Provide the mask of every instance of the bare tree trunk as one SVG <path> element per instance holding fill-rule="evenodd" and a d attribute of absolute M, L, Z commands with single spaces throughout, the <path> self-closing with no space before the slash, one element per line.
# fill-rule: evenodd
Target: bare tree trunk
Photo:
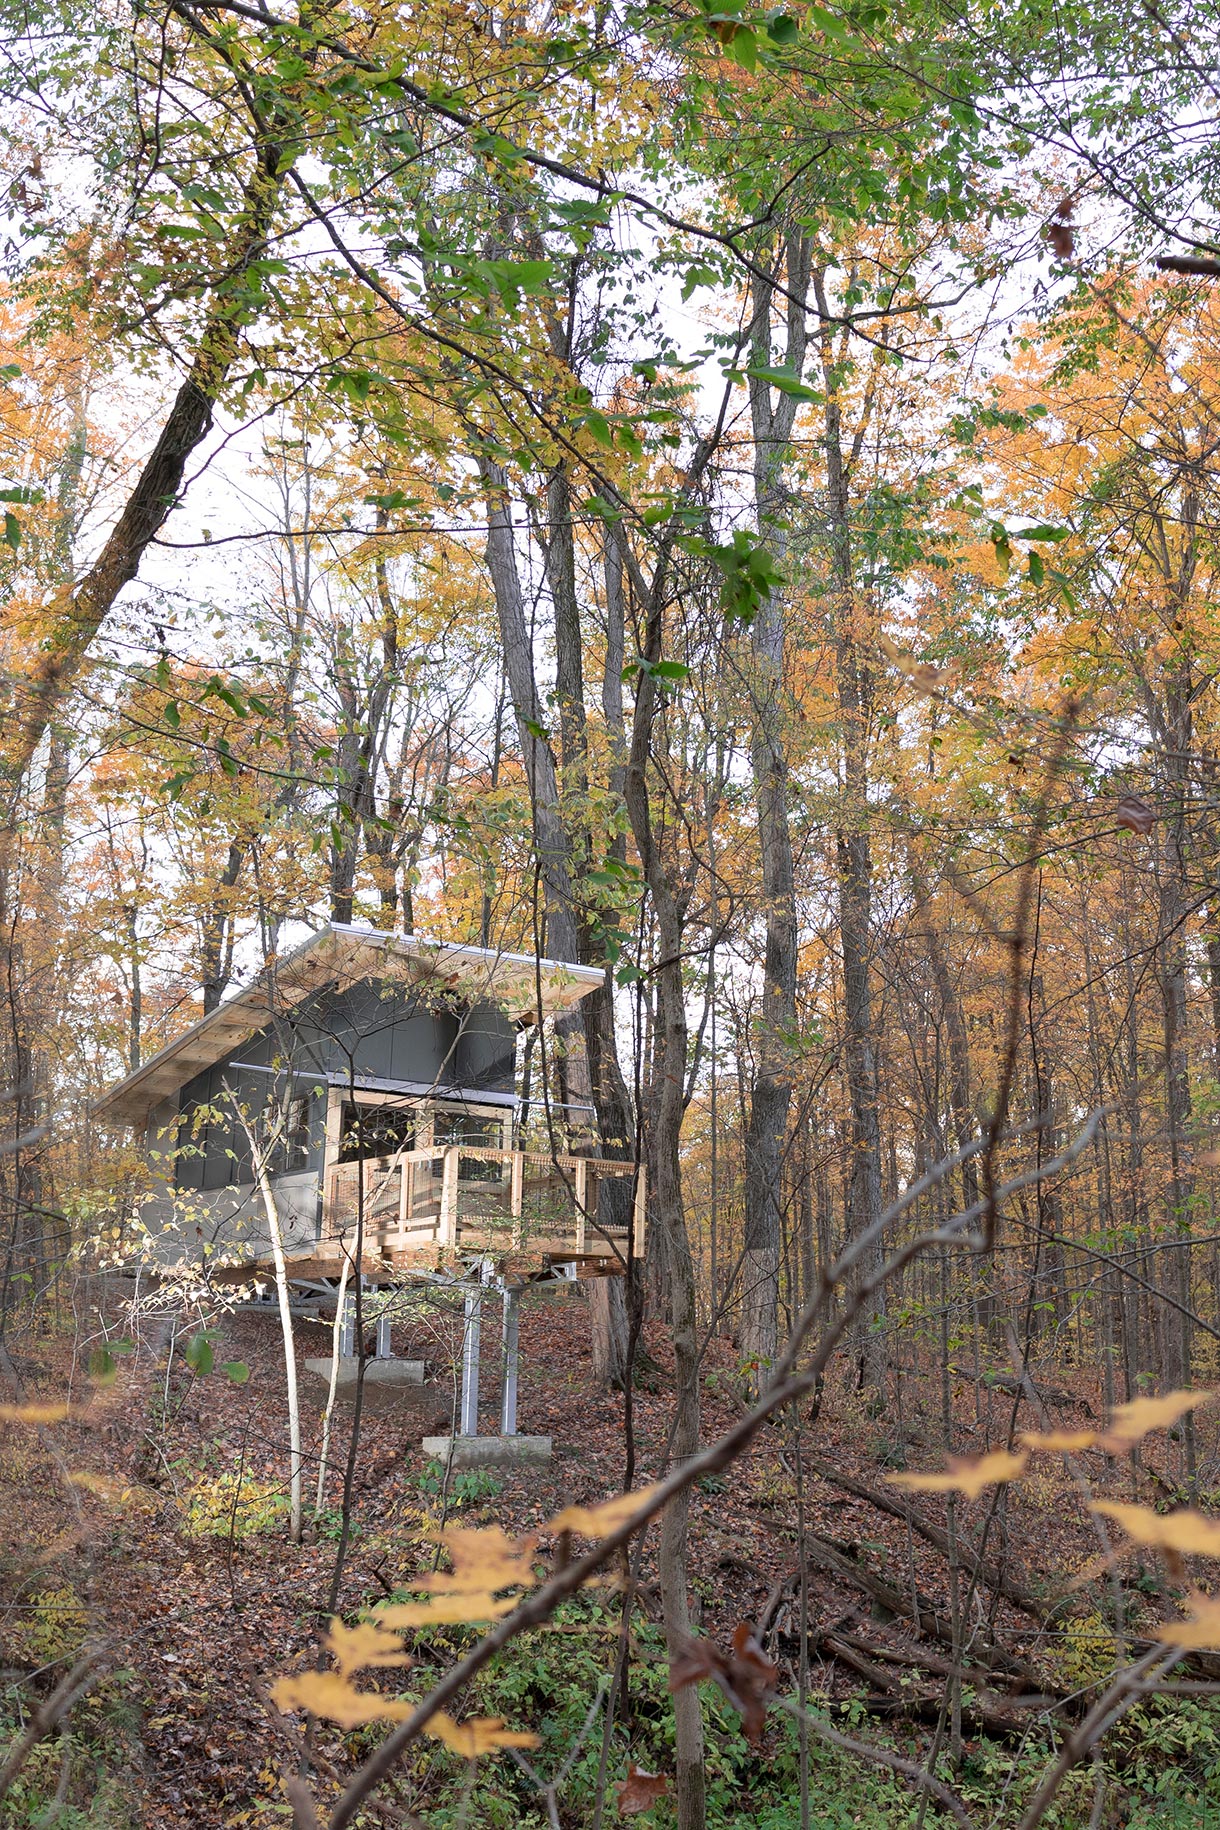
<path fill-rule="evenodd" d="M 798 942 L 793 857 L 788 814 L 784 681 L 784 615 L 781 600 L 773 594 L 759 602 L 751 626 L 751 755 L 764 897 L 765 947 L 761 1013 L 757 1027 L 756 1063 L 745 1142 L 741 1347 L 755 1364 L 754 1383 L 761 1386 L 776 1353 L 784 1148 L 791 1092 L 787 1068 L 797 1021 L 796 980 Z M 781 392 L 775 405 L 766 379 L 750 380 L 756 520 L 781 562 L 789 540 L 784 522 L 782 477 L 797 406 L 794 396 Z M 788 313 L 782 364 L 793 374 L 801 374 L 806 354 L 806 302 L 810 280 L 810 241 L 794 230 L 783 239 Z M 753 283 L 752 366 L 771 367 L 774 282 L 759 272 Z"/>
<path fill-rule="evenodd" d="M 851 535 L 849 486 L 842 441 L 839 365 L 831 340 L 831 318 L 821 273 L 812 276 L 821 322 L 822 373 L 826 393 L 825 446 L 830 541 L 838 609 L 835 639 L 838 702 L 841 716 L 841 808 L 837 838 L 840 943 L 842 952 L 845 1055 L 852 1123 L 847 1199 L 847 1235 L 855 1238 L 878 1223 L 882 1209 L 882 1191 L 878 1080 L 870 982 L 870 940 L 872 871 L 868 791 L 868 745 L 872 706 L 872 677 L 860 645 Z M 860 1383 L 876 1390 L 882 1386 L 886 1357 L 879 1329 L 885 1301 L 880 1291 L 861 1320 L 857 1340 Z M 879 1245 L 860 1271 L 866 1277 L 880 1264 Z"/>
<path fill-rule="evenodd" d="M 655 677 L 643 670 L 639 678 L 624 794 L 637 850 L 654 905 L 659 958 L 654 970 L 657 1016 L 656 1094 L 646 1116 L 653 1236 L 662 1240 L 675 1360 L 675 1402 L 671 1456 L 676 1464 L 697 1452 L 700 1420 L 699 1358 L 694 1270 L 683 1205 L 680 1148 L 687 1066 L 688 1027 L 682 974 L 684 906 L 654 837 L 648 782 L 656 706 Z M 667 1645 L 672 1659 L 684 1650 L 690 1636 L 687 1559 L 689 1497 L 686 1491 L 664 1513 L 659 1548 L 659 1574 Z M 695 1686 L 684 1686 L 675 1696 L 675 1799 L 679 1830 L 703 1830 L 705 1807 L 702 1720 Z M 643 658 L 656 662 L 662 655 L 663 605 L 662 580 L 653 580 Z"/>

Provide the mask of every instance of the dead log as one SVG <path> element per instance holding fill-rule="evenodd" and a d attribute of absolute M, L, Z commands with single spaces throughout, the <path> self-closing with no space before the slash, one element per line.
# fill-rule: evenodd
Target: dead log
<path fill-rule="evenodd" d="M 948 1535 L 942 1528 L 927 1520 L 894 1495 L 871 1487 L 820 1459 L 805 1456 L 805 1464 L 822 1478 L 903 1523 L 948 1559 L 950 1552 Z M 1044 1624 L 1050 1610 L 996 1565 L 982 1560 L 970 1546 L 959 1539 L 957 1547 L 958 1562 L 978 1581 L 1039 1624 Z"/>
<path fill-rule="evenodd" d="M 939 1721 L 943 1707 L 943 1696 L 927 1691 L 914 1691 L 900 1676 L 877 1661 L 883 1650 L 854 1635 L 824 1632 L 817 1635 L 817 1644 L 838 1662 L 891 1701 L 887 1713 L 903 1715 L 934 1723 Z M 962 1720 L 970 1732 L 1004 1736 L 1020 1736 L 1028 1731 L 1028 1719 L 1022 1709 L 994 1694 L 975 1689 L 971 1699 L 963 1703 Z M 947 1661 L 935 1660 L 945 1678 L 953 1675 L 953 1666 Z M 906 1662 L 914 1669 L 920 1669 L 924 1661 L 914 1652 Z M 973 1683 L 970 1672 L 961 1673 L 967 1682 Z M 1038 1697 L 1039 1702 L 1054 1701 Z"/>

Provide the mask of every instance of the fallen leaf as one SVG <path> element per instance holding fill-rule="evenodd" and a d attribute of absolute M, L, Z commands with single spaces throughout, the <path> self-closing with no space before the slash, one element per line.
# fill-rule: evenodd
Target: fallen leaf
<path fill-rule="evenodd" d="M 959 1491 L 976 1500 L 986 1487 L 1018 1478 L 1024 1471 L 1029 1455 L 997 1450 L 978 1458 L 950 1458 L 948 1471 L 941 1473 L 916 1473 L 894 1474 L 887 1476 L 888 1481 L 914 1491 Z"/>
<path fill-rule="evenodd" d="M 574 1506 L 566 1508 L 549 1522 L 545 1529 L 556 1532 L 567 1530 L 592 1538 L 604 1537 L 632 1518 L 656 1490 L 655 1485 L 622 1495 L 592 1507 Z"/>
<path fill-rule="evenodd" d="M 639 1814 L 647 1810 L 668 1791 L 669 1781 L 667 1776 L 650 1773 L 631 1762 L 626 1778 L 616 1783 L 614 1788 L 617 1799 L 617 1809 L 620 1817 Z"/>
<path fill-rule="evenodd" d="M 440 1740 L 453 1751 L 470 1759 L 503 1748 L 533 1748 L 539 1745 L 539 1737 L 532 1733 L 505 1730 L 503 1718 L 472 1718 L 460 1724 L 444 1712 L 438 1710 L 425 1725 L 425 1733 Z"/>
<path fill-rule="evenodd" d="M 1111 1414 L 1106 1434 L 1101 1439 L 1102 1445 L 1118 1453 L 1124 1452 L 1153 1430 L 1172 1426 L 1188 1411 L 1215 1398 L 1215 1392 L 1178 1390 L 1157 1397 L 1140 1399 L 1115 1407 Z"/>
<path fill-rule="evenodd" d="M 307 1672 L 281 1679 L 272 1687 L 271 1695 L 278 1709 L 285 1712 L 300 1709 L 333 1721 L 345 1728 L 354 1728 L 378 1720 L 403 1720 L 412 1713 L 414 1706 L 408 1702 L 370 1692 L 357 1691 L 345 1676 L 332 1672 Z"/>
<path fill-rule="evenodd" d="M 1143 1506 L 1098 1500 L 1090 1508 L 1094 1512 L 1113 1519 L 1134 1542 L 1182 1555 L 1201 1555 L 1220 1558 L 1220 1522 L 1213 1521 L 1193 1509 L 1183 1508 L 1163 1515 Z"/>

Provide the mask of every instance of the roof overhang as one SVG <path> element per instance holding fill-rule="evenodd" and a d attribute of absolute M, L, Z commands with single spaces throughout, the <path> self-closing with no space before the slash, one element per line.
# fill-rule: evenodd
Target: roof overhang
<path fill-rule="evenodd" d="M 458 996 L 465 1003 L 491 1002 L 524 1026 L 571 1008 L 604 980 L 600 969 L 522 954 L 425 940 L 332 923 L 284 956 L 272 960 L 249 986 L 227 999 L 92 1103 L 92 1111 L 107 1122 L 137 1127 L 146 1122 L 151 1109 L 276 1019 L 285 1019 L 310 996 L 322 990 L 342 991 L 360 982 L 407 983 Z"/>

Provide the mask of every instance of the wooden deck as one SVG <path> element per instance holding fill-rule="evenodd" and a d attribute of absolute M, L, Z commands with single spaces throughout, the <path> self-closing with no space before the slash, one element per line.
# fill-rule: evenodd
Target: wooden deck
<path fill-rule="evenodd" d="M 354 1248 L 362 1229 L 363 1256 L 405 1267 L 485 1254 L 522 1264 L 574 1261 L 589 1266 L 584 1275 L 619 1271 L 628 1251 L 627 1210 L 634 1165 L 600 1159 L 452 1145 L 399 1152 L 393 1156 L 331 1166 L 325 1180 L 322 1230 L 314 1256 L 339 1261 Z M 634 1196 L 634 1252 L 642 1254 L 645 1222 L 644 1179 L 641 1172 Z"/>

